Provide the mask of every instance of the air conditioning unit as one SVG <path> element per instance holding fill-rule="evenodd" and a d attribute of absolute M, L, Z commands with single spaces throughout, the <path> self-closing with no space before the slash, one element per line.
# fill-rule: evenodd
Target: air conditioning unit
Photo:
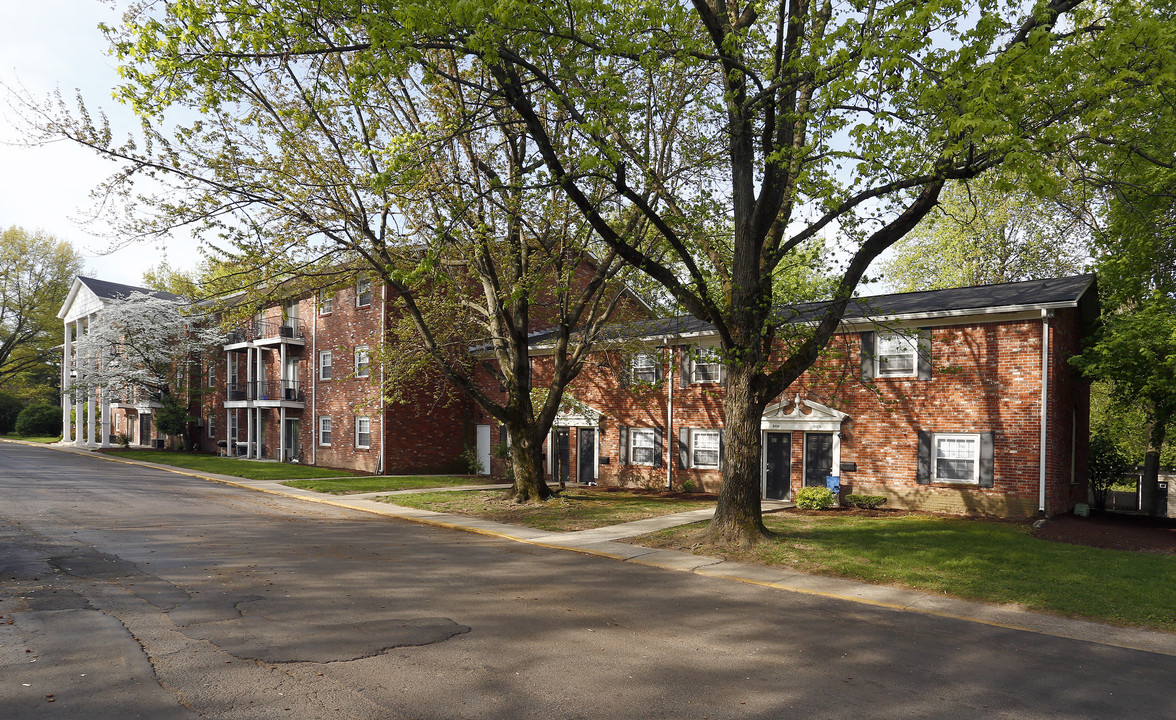
<path fill-rule="evenodd" d="M 279 333 L 280 337 L 285 338 L 294 338 L 294 329 L 292 326 L 284 325 L 279 328 Z"/>

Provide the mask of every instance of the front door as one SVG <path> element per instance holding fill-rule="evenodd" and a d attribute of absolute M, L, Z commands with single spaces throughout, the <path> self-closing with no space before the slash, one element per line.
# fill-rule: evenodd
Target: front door
<path fill-rule="evenodd" d="M 489 425 L 477 425 L 476 431 L 476 435 L 478 467 L 478 474 L 485 475 L 489 475 L 491 471 L 491 437 Z"/>
<path fill-rule="evenodd" d="M 554 478 L 561 486 L 567 483 L 569 479 L 570 453 L 569 430 L 565 428 L 556 428 L 553 432 L 555 446 L 553 455 L 554 463 Z"/>
<path fill-rule="evenodd" d="M 578 462 L 577 475 L 577 482 L 585 484 L 595 482 L 596 438 L 596 431 L 592 428 L 581 427 L 577 431 L 578 442 L 577 455 Z"/>
<path fill-rule="evenodd" d="M 788 498 L 790 490 L 791 454 L 791 432 L 767 432 L 764 445 L 765 461 L 765 497 L 769 499 L 783 500 Z"/>
<path fill-rule="evenodd" d="M 831 433 L 805 433 L 805 459 L 804 463 L 805 473 L 804 483 L 806 487 L 811 486 L 826 487 L 826 476 L 832 475 L 833 447 L 833 437 Z"/>
<path fill-rule="evenodd" d="M 300 450 L 299 446 L 300 426 L 300 420 L 296 418 L 288 418 L 286 422 L 284 444 L 286 455 L 283 461 L 290 462 L 295 461 L 299 459 Z"/>
<path fill-rule="evenodd" d="M 140 413 L 139 418 L 139 445 L 151 445 L 151 414 Z"/>

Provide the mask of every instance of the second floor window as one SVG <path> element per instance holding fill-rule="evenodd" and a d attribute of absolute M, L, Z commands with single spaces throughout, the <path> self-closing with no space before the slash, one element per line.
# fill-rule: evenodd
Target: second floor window
<path fill-rule="evenodd" d="M 319 315 L 327 315 L 333 313 L 333 294 L 325 291 L 320 291 L 319 296 Z"/>
<path fill-rule="evenodd" d="M 633 382 L 645 382 L 652 383 L 658 381 L 658 365 L 656 356 L 651 353 L 638 353 L 633 356 L 631 369 Z"/>
<path fill-rule="evenodd" d="M 358 346 L 355 351 L 355 374 L 357 378 L 365 378 L 369 377 L 370 369 L 370 365 L 369 350 L 367 346 Z"/>
<path fill-rule="evenodd" d="M 717 348 L 700 348 L 693 361 L 691 377 L 691 383 L 722 383 L 722 367 Z"/>
<path fill-rule="evenodd" d="M 371 301 L 371 281 L 365 279 L 357 281 L 356 290 L 356 307 L 362 307 L 370 305 Z"/>
<path fill-rule="evenodd" d="M 320 380 L 328 380 L 332 379 L 332 355 L 331 351 L 321 351 L 319 355 L 319 376 Z"/>
<path fill-rule="evenodd" d="M 916 372 L 917 360 L 917 346 L 916 339 L 908 335 L 900 333 L 878 333 L 876 344 L 876 376 L 893 377 L 914 376 Z"/>

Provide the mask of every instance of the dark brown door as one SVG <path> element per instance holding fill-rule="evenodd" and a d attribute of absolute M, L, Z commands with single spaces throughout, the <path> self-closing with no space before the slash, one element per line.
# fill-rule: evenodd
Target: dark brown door
<path fill-rule="evenodd" d="M 791 448 L 791 433 L 769 432 L 766 436 L 764 447 L 765 457 L 765 498 L 783 500 L 788 498 L 790 490 Z"/>
<path fill-rule="evenodd" d="M 826 486 L 826 477 L 832 474 L 832 461 L 833 437 L 831 433 L 805 433 L 805 486 L 815 486 L 822 487 Z"/>

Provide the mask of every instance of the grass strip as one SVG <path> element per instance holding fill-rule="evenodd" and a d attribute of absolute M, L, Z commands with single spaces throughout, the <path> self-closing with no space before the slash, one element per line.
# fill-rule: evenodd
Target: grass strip
<path fill-rule="evenodd" d="M 489 482 L 479 477 L 459 476 L 366 476 L 364 477 L 292 480 L 281 484 L 288 486 L 311 490 L 316 492 L 339 495 L 374 492 L 475 485 Z"/>
<path fill-rule="evenodd" d="M 347 472 L 334 469 L 287 463 L 267 462 L 192 453 L 151 450 L 114 450 L 105 453 L 112 456 L 179 467 L 199 471 L 250 479 L 265 480 L 279 480 L 303 478 L 337 477 Z"/>
<path fill-rule="evenodd" d="M 765 523 L 778 537 L 749 549 L 734 550 L 698 545 L 704 524 L 680 527 L 632 539 L 636 544 L 689 551 L 762 565 L 904 587 L 992 603 L 1015 603 L 1033 610 L 1176 632 L 1176 556 L 1094 548 L 1035 539 L 1026 524 L 924 515 L 869 517 L 808 516 L 783 512 L 765 517 Z"/>
<path fill-rule="evenodd" d="M 7 439 L 22 441 L 38 443 L 50 444 L 59 442 L 61 439 L 61 435 L 51 436 L 31 436 L 19 435 L 15 433 L 10 433 L 4 436 Z"/>
<path fill-rule="evenodd" d="M 631 492 L 609 492 L 587 488 L 570 488 L 545 503 L 517 504 L 502 490 L 425 493 L 378 498 L 382 501 L 404 506 L 479 518 L 554 532 L 565 532 L 602 527 L 669 514 L 712 507 L 714 502 L 666 498 Z"/>

